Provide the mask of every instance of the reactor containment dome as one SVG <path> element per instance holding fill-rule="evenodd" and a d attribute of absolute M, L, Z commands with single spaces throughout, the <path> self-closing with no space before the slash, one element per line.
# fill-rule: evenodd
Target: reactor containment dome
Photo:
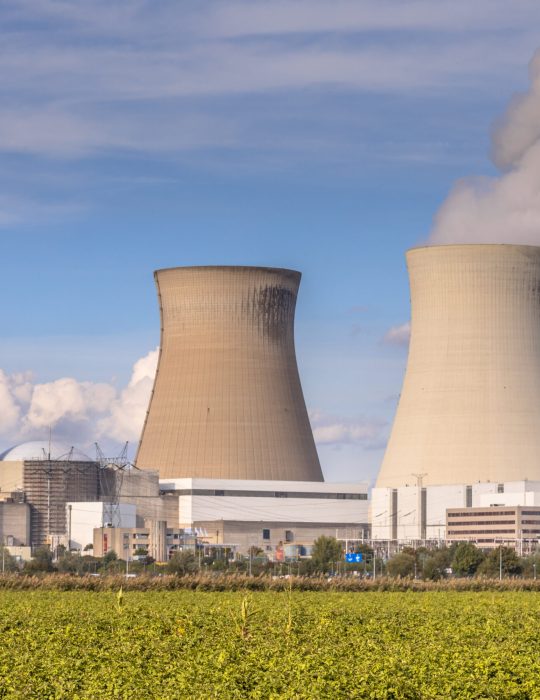
<path fill-rule="evenodd" d="M 540 480 L 540 247 L 496 244 L 471 244 L 424 247 L 408 250 L 407 257 L 411 294 L 411 334 L 407 369 L 392 432 L 377 481 L 377 487 L 397 487 L 416 484 L 471 484 L 488 481 L 499 483 L 522 480 Z"/>
<path fill-rule="evenodd" d="M 294 315 L 301 274 L 292 270 L 257 267 L 211 267 L 166 268 L 155 273 L 161 316 L 161 341 L 158 368 L 136 460 L 137 468 L 159 470 L 160 478 L 260 479 L 267 480 L 323 481 L 322 474 L 299 379 L 294 347 Z"/>

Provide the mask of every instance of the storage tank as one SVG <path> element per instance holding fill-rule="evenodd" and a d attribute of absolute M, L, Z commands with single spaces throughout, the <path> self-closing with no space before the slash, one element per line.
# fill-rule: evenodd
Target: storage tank
<path fill-rule="evenodd" d="M 157 374 L 136 460 L 137 468 L 159 470 L 160 478 L 268 479 L 272 480 L 319 481 L 323 479 L 303 396 L 296 362 L 294 340 L 294 313 L 301 274 L 293 270 L 257 267 L 186 267 L 160 270 L 155 273 L 161 316 L 161 343 Z"/>
<path fill-rule="evenodd" d="M 406 374 L 391 435 L 377 481 L 377 487 L 396 487 L 409 484 L 470 484 L 490 481 L 499 483 L 527 479 L 540 480 L 540 248 L 535 246 L 492 244 L 471 244 L 415 248 L 407 252 L 411 297 L 411 336 Z"/>

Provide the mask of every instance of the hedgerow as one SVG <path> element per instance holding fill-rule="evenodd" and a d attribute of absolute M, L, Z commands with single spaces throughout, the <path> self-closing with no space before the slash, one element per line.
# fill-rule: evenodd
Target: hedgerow
<path fill-rule="evenodd" d="M 396 592 L 477 591 L 540 591 L 540 579 L 507 578 L 499 579 L 478 577 L 472 578 L 456 578 L 433 581 L 419 579 L 382 577 L 376 580 L 356 577 L 296 577 L 248 576 L 241 574 L 195 574 L 182 576 L 174 575 L 142 575 L 129 579 L 122 575 L 86 576 L 51 574 L 24 575 L 18 574 L 0 574 L 0 590 L 117 591 L 121 588 L 131 591 L 150 591 L 185 590 L 214 592 L 257 591 L 285 591 L 290 589 L 302 591 L 373 592 L 392 591 Z"/>

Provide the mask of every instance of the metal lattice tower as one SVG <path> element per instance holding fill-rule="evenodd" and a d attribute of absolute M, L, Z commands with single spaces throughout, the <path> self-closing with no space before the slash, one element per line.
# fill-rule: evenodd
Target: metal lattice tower
<path fill-rule="evenodd" d="M 99 479 L 101 499 L 110 506 L 110 520 L 111 526 L 116 527 L 120 524 L 120 519 L 119 506 L 123 480 L 125 470 L 132 466 L 127 456 L 128 448 L 128 442 L 125 443 L 123 448 L 117 456 L 113 457 L 106 457 L 97 442 L 95 443 L 96 453 L 96 460 L 99 465 Z M 102 527 L 106 526 L 104 508 L 102 520 Z"/>

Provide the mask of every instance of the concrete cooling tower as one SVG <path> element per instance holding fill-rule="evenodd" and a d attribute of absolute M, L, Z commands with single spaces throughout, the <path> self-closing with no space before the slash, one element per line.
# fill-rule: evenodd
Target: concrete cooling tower
<path fill-rule="evenodd" d="M 241 267 L 189 267 L 159 270 L 155 274 L 161 312 L 161 346 L 157 374 L 136 460 L 138 468 L 159 470 L 161 478 L 196 478 L 319 481 L 323 479 L 299 379 L 294 346 L 294 314 L 301 273 L 284 269 Z"/>
<path fill-rule="evenodd" d="M 377 482 L 377 487 L 394 487 L 417 484 L 420 477 L 424 484 L 471 484 L 490 481 L 498 483 L 520 480 L 540 480 L 540 248 L 520 245 L 448 245 L 411 249 L 407 254 L 411 293 L 411 336 L 407 369 L 391 436 Z"/>

